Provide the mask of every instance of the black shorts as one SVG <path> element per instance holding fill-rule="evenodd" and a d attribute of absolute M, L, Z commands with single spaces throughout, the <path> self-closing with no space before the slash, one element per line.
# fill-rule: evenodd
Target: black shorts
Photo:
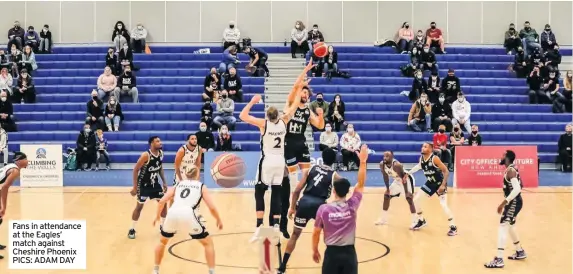
<path fill-rule="evenodd" d="M 500 223 L 508 222 L 511 225 L 515 224 L 516 220 L 516 218 L 521 210 L 523 205 L 523 200 L 520 198 L 516 198 L 509 203 L 505 206 L 500 220 Z"/>
<path fill-rule="evenodd" d="M 421 188 L 421 190 L 430 196 L 434 195 L 435 194 L 439 195 L 441 194 L 437 194 L 437 191 L 440 187 L 442 183 L 438 184 L 434 182 L 426 181 L 426 182 Z M 443 194 L 447 193 L 447 184 L 446 187 L 443 193 Z"/>
<path fill-rule="evenodd" d="M 294 166 L 300 163 L 310 163 L 310 154 L 309 149 L 307 145 L 306 140 L 291 140 L 287 139 L 285 142 L 284 152 L 286 164 L 288 166 Z"/>
<path fill-rule="evenodd" d="M 147 183 L 143 182 L 139 182 L 138 185 L 137 194 L 137 198 L 138 202 L 143 204 L 144 203 L 149 199 L 150 200 L 155 200 L 159 201 L 164 195 L 164 190 L 162 186 L 159 182 L 152 183 L 148 182 Z"/>
<path fill-rule="evenodd" d="M 327 246 L 325 251 L 324 256 L 322 267 L 322 274 L 358 274 L 358 263 L 356 251 L 354 245 L 347 246 Z"/>
<path fill-rule="evenodd" d="M 321 205 L 326 203 L 325 200 L 317 197 L 313 197 L 305 195 L 298 201 L 294 221 L 294 226 L 301 229 L 305 227 L 310 219 L 315 219 L 318 209 Z"/>

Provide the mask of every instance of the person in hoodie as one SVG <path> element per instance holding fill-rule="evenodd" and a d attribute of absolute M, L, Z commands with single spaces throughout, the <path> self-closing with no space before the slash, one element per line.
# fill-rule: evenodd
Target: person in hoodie
<path fill-rule="evenodd" d="M 521 39 L 519 38 L 519 34 L 515 28 L 514 22 L 509 25 L 509 29 L 505 32 L 504 41 L 504 46 L 506 50 L 508 55 L 512 54 L 512 50 L 513 51 L 517 52 L 518 47 L 521 47 L 522 45 Z"/>
<path fill-rule="evenodd" d="M 27 31 L 24 36 L 24 44 L 31 47 L 33 50 L 33 52 L 38 52 L 39 46 L 40 38 L 37 32 L 35 31 L 33 26 L 29 26 Z"/>
<path fill-rule="evenodd" d="M 22 49 L 22 48 L 24 44 L 25 31 L 24 29 L 20 27 L 20 25 L 19 21 L 15 21 L 14 23 L 14 27 L 8 30 L 8 41 L 7 48 L 10 49 L 12 48 L 12 45 L 16 45 L 17 49 Z"/>
<path fill-rule="evenodd" d="M 435 104 L 438 102 L 438 98 L 442 95 L 441 90 L 441 80 L 437 72 L 432 72 L 428 79 L 428 86 L 427 93 L 430 103 Z"/>
<path fill-rule="evenodd" d="M 323 42 L 325 41 L 323 34 L 319 29 L 318 25 L 316 24 L 314 24 L 312 28 L 308 33 L 308 40 L 310 43 L 310 47 L 312 48 L 316 43 Z"/>
<path fill-rule="evenodd" d="M 130 41 L 131 47 L 136 53 L 140 53 L 144 51 L 146 46 L 146 40 L 148 33 L 147 29 L 140 23 L 138 23 L 136 27 L 132 30 L 131 34 L 131 38 Z"/>
<path fill-rule="evenodd" d="M 432 74 L 433 73 L 438 73 L 438 66 L 435 54 L 434 52 L 430 50 L 430 46 L 428 45 L 424 45 L 423 50 L 421 54 L 420 60 L 422 68 L 422 70 L 430 70 Z"/>
<path fill-rule="evenodd" d="M 231 151 L 233 150 L 232 137 L 227 126 L 226 125 L 222 125 L 218 133 L 216 148 L 215 150 L 218 151 Z"/>
<path fill-rule="evenodd" d="M 516 53 L 514 57 L 514 62 L 512 66 L 512 70 L 516 73 L 516 77 L 519 78 L 524 78 L 526 77 L 528 72 L 527 67 L 527 59 L 524 53 L 522 46 L 521 45 L 517 47 L 517 49 Z"/>
<path fill-rule="evenodd" d="M 440 126 L 444 124 L 446 131 L 450 132 L 452 128 L 452 109 L 450 105 L 446 102 L 444 94 L 440 94 L 438 101 L 438 103 L 433 104 L 431 112 L 432 114 L 432 127 L 436 132 Z"/>
<path fill-rule="evenodd" d="M 121 73 L 118 65 L 118 61 L 117 56 L 113 47 L 109 47 L 105 57 L 106 63 L 106 67 L 108 67 L 111 69 L 111 73 L 114 75 L 118 75 Z"/>
<path fill-rule="evenodd" d="M 471 113 L 471 106 L 469 102 L 465 98 L 464 94 L 460 91 L 457 96 L 457 100 L 452 103 L 452 110 L 453 118 L 452 123 L 455 127 L 455 125 L 459 125 L 464 128 L 467 132 L 471 132 L 471 119 L 470 121 Z"/>
<path fill-rule="evenodd" d="M 296 58 L 296 52 L 302 52 L 303 59 L 310 50 L 308 40 L 308 32 L 305 27 L 302 21 L 296 21 L 294 27 L 291 31 L 291 52 L 292 58 Z"/>
<path fill-rule="evenodd" d="M 554 33 L 552 32 L 550 24 L 546 24 L 544 30 L 541 34 L 540 41 L 541 39 L 541 46 L 544 52 L 552 49 L 557 45 L 557 41 Z"/>
<path fill-rule="evenodd" d="M 204 102 L 204 103 L 201 109 L 201 117 L 200 122 L 206 124 L 208 128 L 211 128 L 212 126 L 213 116 L 212 118 L 213 112 L 213 108 L 211 104 L 211 102 Z"/>
<path fill-rule="evenodd" d="M 11 73 L 13 78 L 17 78 L 19 77 L 19 73 L 23 67 L 23 65 L 22 58 L 23 60 L 22 52 L 17 48 L 16 44 L 12 44 L 10 51 L 10 53 L 8 57 L 9 63 L 11 63 Z"/>
<path fill-rule="evenodd" d="M 223 75 L 228 73 L 228 69 L 232 67 L 234 67 L 241 63 L 238 58 L 237 53 L 237 46 L 235 45 L 231 45 L 223 52 L 222 56 L 222 60 L 220 64 L 219 65 L 218 71 L 220 75 Z"/>
<path fill-rule="evenodd" d="M 412 85 L 411 91 L 406 91 L 401 94 L 403 94 L 407 95 L 412 102 L 414 102 L 418 100 L 422 94 L 427 92 L 428 86 L 427 82 L 423 79 L 423 74 L 421 70 L 415 70 L 417 71 L 413 74 L 415 75 Z"/>
<path fill-rule="evenodd" d="M 108 148 L 108 142 L 106 138 L 104 137 L 103 132 L 100 128 L 96 132 L 96 161 L 95 170 L 97 171 L 99 170 L 100 160 L 102 156 L 105 158 L 106 165 L 106 169 L 110 171 L 110 156 L 107 150 Z"/>
<path fill-rule="evenodd" d="M 567 124 L 565 129 L 565 133 L 560 136 L 558 142 L 558 152 L 559 154 L 558 161 L 561 166 L 561 171 L 566 172 L 571 172 L 572 168 L 572 154 L 573 148 L 572 139 L 573 126 L 570 122 L 569 124 Z"/>
<path fill-rule="evenodd" d="M 35 103 L 36 99 L 36 92 L 33 79 L 26 69 L 22 69 L 18 83 L 14 89 L 14 93 L 11 100 L 15 103 Z"/>
<path fill-rule="evenodd" d="M 264 50 L 257 48 L 249 46 L 245 47 L 244 52 L 245 53 L 250 57 L 250 62 L 248 66 L 251 67 L 261 68 L 264 70 L 265 74 L 264 76 L 269 77 L 270 75 L 269 70 L 267 66 L 268 55 Z M 262 76 L 264 75 L 259 75 L 259 70 L 256 70 L 254 75 L 252 76 Z"/>
<path fill-rule="evenodd" d="M 114 89 L 114 96 L 119 100 L 121 95 L 127 95 L 131 96 L 133 103 L 138 103 L 138 94 L 139 94 L 137 86 L 136 76 L 132 72 L 130 66 L 126 66 L 123 73 L 119 77 L 117 83 L 118 86 Z"/>
<path fill-rule="evenodd" d="M 50 30 L 49 29 L 49 25 L 45 24 L 42 29 L 39 35 L 40 37 L 39 49 L 39 53 L 51 53 L 53 39 L 52 41 L 52 34 Z"/>
<path fill-rule="evenodd" d="M 223 33 L 223 41 L 224 39 L 223 48 L 224 50 L 229 48 L 229 47 L 234 45 L 239 52 L 240 48 L 240 40 L 241 36 L 240 31 L 236 26 L 235 22 L 230 20 L 229 25 L 227 29 L 226 27 Z"/>
<path fill-rule="evenodd" d="M 114 29 L 112 35 L 112 42 L 114 43 L 116 51 L 120 51 L 120 49 L 122 49 L 124 45 L 129 43 L 130 39 L 130 35 L 125 25 L 122 21 L 117 21 L 114 27 Z"/>
<path fill-rule="evenodd" d="M 91 95 L 91 99 L 87 102 L 86 107 L 86 116 L 85 123 L 94 126 L 99 129 L 104 128 L 104 104 L 102 100 L 98 98 L 98 94 L 96 90 L 92 90 Z"/>
<path fill-rule="evenodd" d="M 411 28 L 410 30 L 410 25 L 408 22 L 404 22 L 401 28 L 398 30 L 396 42 L 399 51 L 404 54 L 405 53 L 410 52 L 413 46 L 414 42 L 414 32 Z"/>
<path fill-rule="evenodd" d="M 226 90 L 221 90 L 221 97 L 217 103 L 217 115 L 213 120 L 213 124 L 215 128 L 220 129 L 222 125 L 227 125 L 228 129 L 234 130 L 237 119 L 233 115 L 235 105 L 233 100 L 229 98 Z"/>
<path fill-rule="evenodd" d="M 452 104 L 457 98 L 458 94 L 461 90 L 461 86 L 459 78 L 455 76 L 455 72 L 453 69 L 449 69 L 446 77 L 442 80 L 442 84 L 441 85 L 442 91 L 445 95 L 446 101 L 450 104 Z"/>
<path fill-rule="evenodd" d="M 546 66 L 548 70 L 552 70 L 557 72 L 557 77 L 559 78 L 560 73 L 559 72 L 559 63 L 560 65 L 562 60 L 562 56 L 559 51 L 559 47 L 558 45 L 554 45 L 553 49 L 549 49 L 544 53 L 545 61 L 545 66 Z"/>
<path fill-rule="evenodd" d="M 120 125 L 123 120 L 124 120 L 124 116 L 122 110 L 121 105 L 115 96 L 110 96 L 104 112 L 105 116 L 104 120 L 108 131 L 119 131 Z"/>
<path fill-rule="evenodd" d="M 16 124 L 14 120 L 14 113 L 13 104 L 8 99 L 8 93 L 5 91 L 1 91 L 0 94 L 0 127 L 4 129 L 8 132 L 13 132 L 17 131 L 16 126 Z"/>
<path fill-rule="evenodd" d="M 528 91 L 529 99 L 529 103 L 534 104 L 545 103 L 546 101 L 550 101 L 549 97 L 541 88 L 543 83 L 543 79 L 540 74 L 540 70 L 538 66 L 535 66 L 533 70 L 529 74 L 526 81 L 529 87 L 529 93 Z"/>
<path fill-rule="evenodd" d="M 541 77 L 545 78 L 548 73 L 547 74 L 547 69 L 545 66 L 546 60 L 544 55 L 540 52 L 540 48 L 535 48 L 528 52 L 531 54 L 527 56 L 527 63 L 528 73 L 532 71 L 534 67 L 539 67 Z"/>
<path fill-rule="evenodd" d="M 237 73 L 236 69 L 232 66 L 229 70 L 229 75 L 224 80 L 224 90 L 226 90 L 229 96 L 229 98 L 235 102 L 242 102 L 243 100 L 242 82 L 240 77 Z"/>
<path fill-rule="evenodd" d="M 76 142 L 77 148 L 76 147 L 77 159 L 77 167 L 83 171 L 88 170 L 92 170 L 92 166 L 94 159 L 96 155 L 96 138 L 94 133 L 89 123 L 85 123 L 83 130 L 81 130 L 77 138 Z"/>
<path fill-rule="evenodd" d="M 402 72 L 403 75 L 407 77 L 415 77 L 415 71 L 419 69 L 420 69 L 421 65 L 420 60 L 420 55 L 421 49 L 420 51 L 417 47 L 413 47 L 410 54 L 410 63 L 406 65 L 401 68 Z"/>
<path fill-rule="evenodd" d="M 420 126 L 425 126 L 425 130 L 428 132 L 433 132 L 431 125 L 432 121 L 432 108 L 427 96 L 425 93 L 422 93 L 419 99 L 414 102 L 411 107 L 407 120 L 407 124 L 409 128 L 416 132 L 420 132 L 423 130 Z"/>
<path fill-rule="evenodd" d="M 0 126 L 0 153 L 2 153 L 3 157 L 3 166 L 5 166 L 9 163 L 8 160 L 9 153 L 8 146 L 8 135 L 6 131 Z"/>
<path fill-rule="evenodd" d="M 103 100 L 106 97 L 112 95 L 117 86 L 117 79 L 115 75 L 113 75 L 112 70 L 110 67 L 106 66 L 103 73 L 98 77 L 97 84 L 97 91 L 99 99 Z"/>
<path fill-rule="evenodd" d="M 361 143 L 361 139 L 358 133 L 354 129 L 354 124 L 348 124 L 346 131 L 340 138 L 340 143 L 343 165 L 343 170 L 355 170 L 359 168 L 360 164 L 358 157 L 360 151 Z"/>
<path fill-rule="evenodd" d="M 201 163 L 204 163 L 204 158 L 205 152 L 209 151 L 213 151 L 215 147 L 215 140 L 213 135 L 211 131 L 204 122 L 201 122 L 199 126 L 199 130 L 195 134 L 197 138 L 197 143 L 201 149 Z"/>
<path fill-rule="evenodd" d="M 129 44 L 125 43 L 122 47 L 118 54 L 119 69 L 118 72 L 120 72 L 125 69 L 125 67 L 129 66 L 134 69 L 133 60 L 133 52 L 131 48 L 130 49 Z"/>
<path fill-rule="evenodd" d="M 530 50 L 531 49 L 535 49 L 533 48 L 541 49 L 541 45 L 537 42 L 539 42 L 539 36 L 535 29 L 532 28 L 529 21 L 525 21 L 524 25 L 524 29 L 520 30 L 519 36 L 522 42 L 522 46 L 524 50 L 526 55 L 530 55 L 528 54 Z"/>

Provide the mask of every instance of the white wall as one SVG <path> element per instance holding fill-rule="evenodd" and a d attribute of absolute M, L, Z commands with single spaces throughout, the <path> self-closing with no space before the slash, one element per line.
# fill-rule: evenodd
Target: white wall
<path fill-rule="evenodd" d="M 572 45 L 572 1 L 516 1 L 504 2 L 434 1 L 430 2 L 400 1 L 295 1 L 290 2 L 276 1 L 118 1 L 113 2 L 79 1 L 30 1 L 8 2 L 4 1 L 1 8 L 5 11 L 0 18 L 0 28 L 7 30 L 18 19 L 24 27 L 32 25 L 38 30 L 44 24 L 49 24 L 56 43 L 69 43 L 110 42 L 112 29 L 116 21 L 121 20 L 131 28 L 140 22 L 148 28 L 151 42 L 221 42 L 222 31 L 230 20 L 234 20 L 244 36 L 248 36 L 255 42 L 281 42 L 288 38 L 295 21 L 302 20 L 309 27 L 313 24 L 318 24 L 329 42 L 372 42 L 379 39 L 392 38 L 396 31 L 404 21 L 408 21 L 414 29 L 426 29 L 431 21 L 435 21 L 449 43 L 477 44 L 501 44 L 509 23 L 514 22 L 520 29 L 524 21 L 529 20 L 534 28 L 540 33 L 546 23 L 550 23 L 561 45 Z M 7 37 L 2 36 L 0 42 L 5 44 Z"/>

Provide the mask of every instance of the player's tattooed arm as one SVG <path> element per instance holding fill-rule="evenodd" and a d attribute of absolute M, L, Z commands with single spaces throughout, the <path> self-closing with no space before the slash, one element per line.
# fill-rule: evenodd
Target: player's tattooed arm
<path fill-rule="evenodd" d="M 149 161 L 149 155 L 147 152 L 143 152 L 135 165 L 133 170 L 132 179 L 133 187 L 130 193 L 131 193 L 132 196 L 135 196 L 137 187 L 137 181 L 140 169 L 142 168 L 145 163 Z"/>
<path fill-rule="evenodd" d="M 389 189 L 389 177 L 387 173 L 385 172 L 384 163 L 382 160 L 379 165 L 380 166 L 380 170 L 383 176 L 384 181 L 386 188 L 387 192 Z"/>
<path fill-rule="evenodd" d="M 3 187 L 0 188 L 0 217 L 1 219 L 4 215 L 6 211 L 7 205 L 8 192 L 10 187 L 17 178 L 19 178 L 20 171 L 17 169 L 12 169 L 8 175 L 5 182 L 4 183 Z"/>
<path fill-rule="evenodd" d="M 291 105 L 287 107 L 283 110 L 283 114 L 281 118 L 285 123 L 288 123 L 298 107 L 298 104 L 291 104 Z M 300 101 L 302 94 L 302 90 L 299 90 L 296 94 L 295 100 Z"/>
<path fill-rule="evenodd" d="M 517 173 L 515 169 L 511 168 L 509 168 L 506 174 L 506 179 L 510 182 L 512 186 L 512 190 L 509 195 L 505 198 L 504 203 L 504 205 L 510 202 L 514 199 L 520 194 L 521 190 L 521 186 L 519 181 L 517 177 Z"/>

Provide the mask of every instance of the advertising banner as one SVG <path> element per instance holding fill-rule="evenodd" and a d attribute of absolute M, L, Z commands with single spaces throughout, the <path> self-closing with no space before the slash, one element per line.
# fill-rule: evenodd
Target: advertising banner
<path fill-rule="evenodd" d="M 26 153 L 28 160 L 28 167 L 21 170 L 20 181 L 20 187 L 63 187 L 63 169 L 62 148 L 62 144 L 22 144 L 20 147 L 20 151 Z"/>

